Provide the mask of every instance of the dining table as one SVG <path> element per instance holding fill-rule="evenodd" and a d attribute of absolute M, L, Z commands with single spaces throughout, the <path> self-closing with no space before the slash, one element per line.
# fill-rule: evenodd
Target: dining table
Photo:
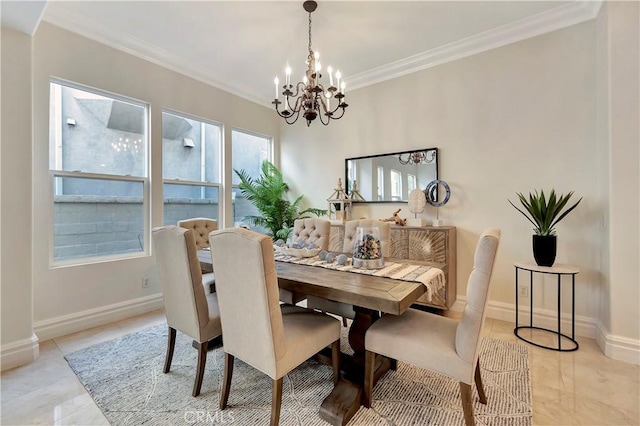
<path fill-rule="evenodd" d="M 331 269 L 288 261 L 284 261 L 276 256 L 275 264 L 279 287 L 300 295 L 311 295 L 346 304 L 352 305 L 355 315 L 348 332 L 348 340 L 354 355 L 342 354 L 341 363 L 342 376 L 332 391 L 324 400 L 320 409 L 320 417 L 333 425 L 345 425 L 361 406 L 363 394 L 364 372 L 365 335 L 368 328 L 382 315 L 402 315 L 421 295 L 430 290 L 429 283 L 399 279 L 365 273 Z M 395 369 L 395 361 L 382 356 L 376 356 L 374 382 L 390 369 Z M 199 250 L 198 255 L 203 271 L 212 271 L 211 253 L 207 250 Z M 444 283 L 444 273 L 436 267 L 432 273 L 438 282 Z M 330 362 L 330 356 L 320 354 L 320 361 Z M 393 258 L 393 262 L 424 263 Z"/>

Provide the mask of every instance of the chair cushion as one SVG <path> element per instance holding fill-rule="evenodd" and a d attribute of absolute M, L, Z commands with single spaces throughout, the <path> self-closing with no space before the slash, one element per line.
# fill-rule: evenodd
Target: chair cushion
<path fill-rule="evenodd" d="M 199 343 L 210 340 L 222 334 L 222 330 L 219 311 L 218 302 L 216 293 L 211 293 L 206 296 L 208 307 L 208 311 L 209 319 L 207 323 L 203 326 L 201 333 L 201 338 Z"/>
<path fill-rule="evenodd" d="M 286 351 L 284 358 L 278 361 L 277 370 L 275 379 L 282 377 L 290 371 L 321 350 L 340 338 L 341 325 L 339 320 L 330 316 L 297 306 L 285 304 L 281 305 Z"/>
<path fill-rule="evenodd" d="M 365 349 L 370 351 L 412 364 L 416 366 L 433 370 L 452 377 L 459 381 L 472 384 L 474 370 L 471 363 L 467 363 L 459 357 L 456 351 L 455 344 L 457 321 L 441 316 L 414 309 L 410 309 L 400 316 L 390 315 L 385 315 L 377 321 L 367 330 L 365 338 Z"/>

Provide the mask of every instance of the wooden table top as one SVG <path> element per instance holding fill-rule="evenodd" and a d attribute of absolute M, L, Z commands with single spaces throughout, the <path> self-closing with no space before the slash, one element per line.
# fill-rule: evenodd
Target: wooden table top
<path fill-rule="evenodd" d="M 361 307 L 396 315 L 402 314 L 426 291 L 426 287 L 420 283 L 328 269 L 319 267 L 276 261 L 276 269 L 279 287 L 295 292 L 316 296 Z M 198 256 L 204 269 L 211 268 L 211 255 L 209 250 L 199 250 Z"/>

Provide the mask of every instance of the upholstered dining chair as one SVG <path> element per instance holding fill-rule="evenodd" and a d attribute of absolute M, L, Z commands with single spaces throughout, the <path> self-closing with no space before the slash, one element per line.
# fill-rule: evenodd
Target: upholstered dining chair
<path fill-rule="evenodd" d="M 356 236 L 357 227 L 378 227 L 380 234 L 381 246 L 383 258 L 389 257 L 390 253 L 391 227 L 391 223 L 372 219 L 361 219 L 357 220 L 346 221 L 344 228 L 344 235 L 342 252 L 350 256 L 353 254 Z M 314 296 L 307 296 L 307 307 L 310 308 L 339 315 L 343 318 L 343 323 L 346 327 L 346 318 L 353 319 L 355 315 L 352 305 L 338 302 Z"/>
<path fill-rule="evenodd" d="M 162 290 L 168 329 L 168 342 L 163 373 L 169 373 L 175 345 L 176 330 L 187 335 L 199 343 L 196 377 L 192 393 L 194 397 L 199 395 L 203 378 L 207 355 L 208 341 L 220 335 L 222 331 L 218 307 L 217 297 L 215 293 L 206 295 L 201 283 L 202 277 L 199 261 L 197 255 L 197 248 L 193 231 L 175 226 L 153 228 L 152 235 L 156 259 Z"/>
<path fill-rule="evenodd" d="M 364 406 L 371 407 L 375 356 L 379 354 L 449 376 L 459 381 L 464 417 L 467 426 L 475 424 L 473 406 L 471 385 L 475 382 L 480 402 L 486 405 L 487 401 L 482 384 L 478 352 L 481 332 L 484 323 L 490 280 L 500 237 L 500 229 L 490 228 L 482 234 L 477 244 L 474 259 L 474 266 L 467 283 L 467 302 L 459 321 L 438 315 L 412 309 L 399 316 L 385 315 L 372 325 L 367 331 L 365 337 L 365 385 Z"/>
<path fill-rule="evenodd" d="M 226 409 L 232 379 L 234 359 L 238 358 L 271 377 L 273 381 L 272 390 L 271 426 L 279 423 L 283 379 L 284 375 L 327 346 L 331 345 L 334 385 L 339 377 L 339 349 L 340 323 L 335 318 L 297 306 L 279 303 L 277 279 L 272 241 L 268 236 L 240 228 L 229 228 L 210 233 L 212 261 L 217 275 L 217 288 L 224 340 L 225 360 L 223 386 L 220 401 L 220 409 Z"/>
<path fill-rule="evenodd" d="M 326 251 L 329 246 L 329 238 L 331 227 L 331 223 L 328 219 L 314 218 L 307 218 L 303 219 L 298 219 L 294 221 L 294 225 L 291 236 L 291 241 L 296 242 L 313 243 L 319 248 Z M 279 289 L 279 293 L 280 301 L 290 304 L 295 304 L 306 298 L 306 295 L 297 294 L 288 290 L 283 289 Z"/>
<path fill-rule="evenodd" d="M 218 229 L 217 220 L 209 218 L 197 217 L 199 218 L 193 218 L 181 220 L 177 222 L 177 226 L 192 230 L 196 241 L 196 245 L 198 249 L 208 249 L 210 245 L 208 240 L 210 232 Z M 215 278 L 214 272 L 202 273 L 202 280 L 206 295 L 214 292 Z"/>

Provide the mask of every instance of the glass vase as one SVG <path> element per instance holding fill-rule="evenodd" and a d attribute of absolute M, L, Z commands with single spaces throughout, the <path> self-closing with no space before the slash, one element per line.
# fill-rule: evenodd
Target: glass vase
<path fill-rule="evenodd" d="M 382 253 L 382 245 L 381 245 L 379 228 L 375 227 L 357 227 L 356 232 L 353 254 L 352 263 L 354 267 L 364 269 L 378 269 L 384 267 L 384 261 Z"/>

